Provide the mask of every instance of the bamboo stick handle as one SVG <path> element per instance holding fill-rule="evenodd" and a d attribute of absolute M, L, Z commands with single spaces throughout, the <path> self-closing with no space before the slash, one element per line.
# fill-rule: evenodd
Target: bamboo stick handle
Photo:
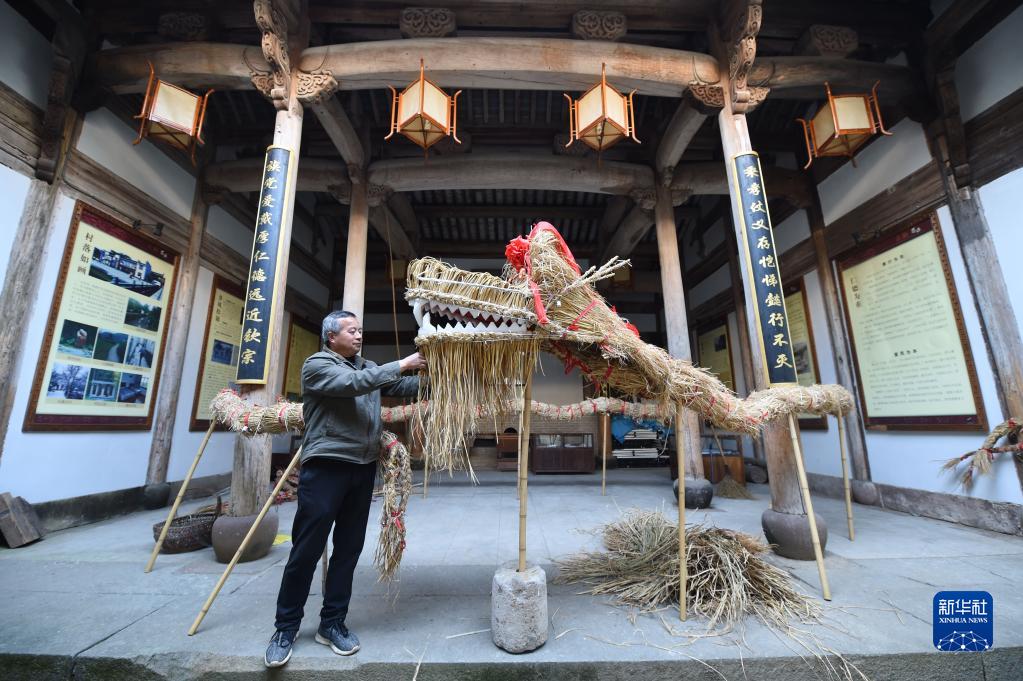
<path fill-rule="evenodd" d="M 800 445 L 794 417 L 790 412 L 788 419 L 790 433 L 801 491 L 805 510 L 808 518 L 812 542 L 824 599 L 830 601 L 831 595 L 824 563 L 815 516 L 813 509 Z"/>
<path fill-rule="evenodd" d="M 606 470 L 607 460 L 610 449 L 610 440 L 611 436 L 610 425 L 610 415 L 605 412 L 602 416 L 603 439 L 602 448 L 602 467 L 601 490 L 602 497 L 606 495 Z"/>
<path fill-rule="evenodd" d="M 687 566 L 686 562 L 685 493 L 684 483 L 685 473 L 684 445 L 682 435 L 683 413 L 679 407 L 676 411 L 675 426 L 676 443 L 678 494 L 678 529 L 680 580 L 679 614 L 682 621 L 687 621 Z"/>
<path fill-rule="evenodd" d="M 428 458 L 425 452 L 424 453 L 423 459 L 424 465 L 423 492 L 422 497 L 424 500 L 427 496 L 428 487 L 429 471 L 429 463 Z"/>
<path fill-rule="evenodd" d="M 853 541 L 855 537 L 851 496 L 850 482 L 847 469 L 847 459 L 844 433 L 843 418 L 841 415 L 837 415 L 838 429 L 838 434 L 840 443 L 841 463 L 845 500 L 848 532 L 850 541 Z"/>
<path fill-rule="evenodd" d="M 144 571 L 146 573 L 151 573 L 166 537 L 170 526 L 183 499 L 191 479 L 197 467 L 216 425 L 216 421 L 211 419 L 210 426 L 202 440 L 196 455 L 183 481 L 156 543 Z"/>
<path fill-rule="evenodd" d="M 526 568 L 526 537 L 528 468 L 531 395 L 532 367 L 529 367 L 523 392 L 523 405 L 522 428 L 520 433 L 519 450 L 519 544 L 518 562 L 518 571 L 523 572 Z"/>
<path fill-rule="evenodd" d="M 194 635 L 229 576 L 233 570 L 254 534 L 257 528 L 267 513 L 277 495 L 280 491 L 294 467 L 299 463 L 303 447 L 299 448 L 261 509 L 246 535 L 200 611 L 188 632 L 189 637 Z"/>

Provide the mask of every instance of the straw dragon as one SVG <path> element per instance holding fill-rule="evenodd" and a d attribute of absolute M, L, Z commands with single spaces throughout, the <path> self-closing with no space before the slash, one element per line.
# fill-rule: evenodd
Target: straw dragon
<path fill-rule="evenodd" d="M 606 386 L 627 396 L 692 409 L 721 428 L 755 434 L 763 423 L 797 412 L 845 414 L 853 407 L 850 393 L 838 385 L 784 386 L 756 392 L 741 400 L 712 374 L 641 340 L 635 327 L 622 319 L 594 288 L 595 282 L 611 277 L 616 269 L 630 263 L 616 259 L 582 272 L 558 231 L 548 223 L 540 222 L 526 238 L 515 238 L 506 249 L 507 262 L 502 277 L 463 270 L 430 257 L 410 263 L 405 296 L 419 326 L 416 344 L 431 364 L 431 403 L 426 422 L 427 440 L 432 440 L 431 431 L 445 432 L 433 443 L 443 448 L 455 447 L 463 433 L 473 432 L 471 420 L 502 410 L 525 366 L 531 367 L 540 349 L 558 357 L 569 371 L 575 367 L 596 387 Z"/>

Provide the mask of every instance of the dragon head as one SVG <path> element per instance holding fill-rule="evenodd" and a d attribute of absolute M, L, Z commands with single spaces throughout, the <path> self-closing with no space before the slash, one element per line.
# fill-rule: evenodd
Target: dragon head
<path fill-rule="evenodd" d="M 409 264 L 406 295 L 419 328 L 415 342 L 430 364 L 431 406 L 426 426 L 427 448 L 441 451 L 441 461 L 449 466 L 451 452 L 458 451 L 478 418 L 505 410 L 517 382 L 530 374 L 540 349 L 553 354 L 565 364 L 566 373 L 576 367 L 598 390 L 606 386 L 629 398 L 654 400 L 666 406 L 690 408 L 725 429 L 754 433 L 763 422 L 794 411 L 848 411 L 852 398 L 839 386 L 773 388 L 741 401 L 712 374 L 694 366 L 687 360 L 671 357 L 664 349 L 642 342 L 636 327 L 621 318 L 593 286 L 630 263 L 616 259 L 582 272 L 558 231 L 548 223 L 540 222 L 526 238 L 515 238 L 506 249 L 507 262 L 502 277 L 464 270 L 428 257 Z"/>

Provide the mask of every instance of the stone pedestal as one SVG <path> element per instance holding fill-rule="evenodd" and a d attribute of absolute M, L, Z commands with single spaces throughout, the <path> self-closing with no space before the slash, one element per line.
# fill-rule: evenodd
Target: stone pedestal
<path fill-rule="evenodd" d="M 168 482 L 146 485 L 143 489 L 143 505 L 145 509 L 151 510 L 165 507 L 169 499 L 171 487 Z"/>
<path fill-rule="evenodd" d="M 214 523 L 212 533 L 212 542 L 217 562 L 227 563 L 231 560 L 256 518 L 255 514 L 248 516 L 236 517 L 224 515 L 218 517 Z M 279 519 L 276 507 L 272 506 L 257 528 L 245 551 L 241 555 L 239 562 L 245 562 L 261 558 L 267 554 L 272 546 L 279 527 Z"/>
<path fill-rule="evenodd" d="M 711 504 L 714 492 L 713 486 L 708 480 L 701 478 L 685 478 L 684 483 L 684 501 L 686 508 L 695 509 L 699 509 L 708 508 Z M 679 495 L 677 478 L 673 483 L 673 491 L 677 502 Z"/>
<path fill-rule="evenodd" d="M 492 637 L 495 645 L 510 653 L 524 653 L 537 649 L 545 643 L 548 637 L 549 623 L 548 616 L 546 574 L 539 566 L 528 566 L 524 572 L 516 571 L 516 565 L 512 563 L 504 566 L 495 573 L 492 583 Z"/>
<path fill-rule="evenodd" d="M 784 557 L 799 560 L 816 560 L 810 532 L 808 517 L 804 514 L 796 514 L 782 513 L 767 508 L 762 515 L 762 526 L 767 541 L 774 546 L 775 552 Z M 827 525 L 819 515 L 815 514 L 822 555 L 826 546 L 828 535 Z"/>

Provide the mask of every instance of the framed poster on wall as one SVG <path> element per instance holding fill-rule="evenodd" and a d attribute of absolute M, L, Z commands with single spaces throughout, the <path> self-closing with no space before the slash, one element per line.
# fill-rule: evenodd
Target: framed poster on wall
<path fill-rule="evenodd" d="M 25 431 L 64 430 L 150 430 L 180 254 L 80 201 L 76 203 L 35 374 L 23 427 Z"/>
<path fill-rule="evenodd" d="M 927 430 L 988 430 L 972 355 L 936 214 L 932 212 L 908 221 L 907 226 L 837 261 L 845 315 L 851 343 L 865 425 L 869 428 Z"/>
<path fill-rule="evenodd" d="M 723 320 L 697 335 L 697 354 L 699 364 L 714 373 L 729 390 L 735 391 L 734 378 L 728 336 L 727 320 Z"/>
<path fill-rule="evenodd" d="M 320 350 L 320 331 L 310 324 L 295 318 L 292 313 L 287 342 L 287 351 L 285 363 L 284 390 L 285 397 L 289 400 L 300 401 L 302 393 L 301 380 L 301 372 L 303 364 L 308 357 Z"/>
<path fill-rule="evenodd" d="M 190 421 L 190 431 L 205 430 L 209 428 L 211 416 L 209 410 L 210 403 L 220 390 L 230 387 L 237 388 L 235 380 L 238 363 L 244 305 L 242 288 L 215 274 L 209 301 L 201 355 Z"/>
<path fill-rule="evenodd" d="M 799 384 L 806 386 L 820 383 L 820 373 L 816 353 L 807 297 L 801 279 L 785 285 L 785 305 L 788 317 L 793 359 Z M 802 429 L 827 430 L 827 416 L 803 413 L 798 415 L 799 424 Z"/>

